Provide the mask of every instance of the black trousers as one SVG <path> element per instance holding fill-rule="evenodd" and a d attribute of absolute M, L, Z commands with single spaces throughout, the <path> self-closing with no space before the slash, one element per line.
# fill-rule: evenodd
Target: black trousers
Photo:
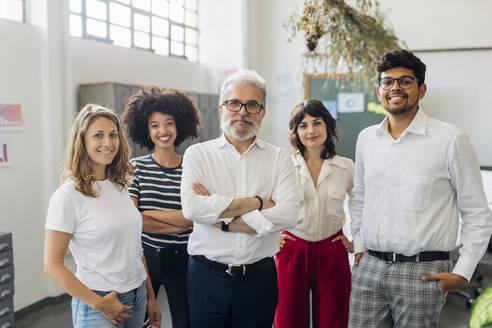
<path fill-rule="evenodd" d="M 160 286 L 164 284 L 169 304 L 173 328 L 186 328 L 190 327 L 189 313 L 188 306 L 186 281 L 188 261 L 187 245 L 180 244 L 170 245 L 169 247 L 157 249 L 143 244 L 144 253 L 146 260 L 151 281 L 154 292 L 157 297 Z"/>
<path fill-rule="evenodd" d="M 278 297 L 278 288 L 275 264 L 272 257 L 271 265 L 260 270 L 242 275 L 231 276 L 226 272 L 210 266 L 190 256 L 188 270 L 188 296 L 190 309 L 191 327 L 196 328 L 271 328 L 273 323 Z"/>

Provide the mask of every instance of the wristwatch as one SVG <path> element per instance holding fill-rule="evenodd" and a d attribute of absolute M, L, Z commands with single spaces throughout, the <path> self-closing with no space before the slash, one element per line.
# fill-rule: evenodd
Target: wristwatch
<path fill-rule="evenodd" d="M 228 224 L 227 224 L 223 221 L 222 220 L 221 230 L 225 232 L 228 232 L 229 231 L 229 227 Z"/>

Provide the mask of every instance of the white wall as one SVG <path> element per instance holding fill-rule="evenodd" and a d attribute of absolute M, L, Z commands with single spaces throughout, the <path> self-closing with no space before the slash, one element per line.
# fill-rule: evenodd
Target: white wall
<path fill-rule="evenodd" d="M 422 103 L 422 108 L 431 115 L 459 126 L 469 134 L 476 149 L 481 165 L 492 165 L 492 153 L 490 149 L 492 134 L 490 127 L 492 120 L 492 108 L 486 96 L 492 88 L 492 79 L 488 78 L 492 70 L 492 50 L 477 51 L 445 52 L 417 52 L 427 66 L 427 76 L 428 92 Z M 262 130 L 263 136 L 274 143 L 287 148 L 287 126 L 290 112 L 294 106 L 303 99 L 301 72 L 302 53 L 306 50 L 301 36 L 291 43 L 287 42 L 287 34 L 281 25 L 295 8 L 304 2 L 300 0 L 273 0 L 269 1 L 251 0 L 248 7 L 250 16 L 256 19 L 250 21 L 250 29 L 249 48 L 255 50 L 250 55 L 251 66 L 266 76 L 269 88 L 267 120 Z M 453 0 L 444 2 L 419 0 L 410 2 L 398 0 L 382 0 L 382 9 L 387 13 L 388 25 L 393 27 L 397 36 L 406 42 L 410 49 L 430 49 L 480 47 L 492 47 L 492 21 L 489 16 L 492 11 L 492 2 L 485 0 L 471 0 L 467 1 Z"/>
<path fill-rule="evenodd" d="M 21 104 L 24 126 L 24 130 L 13 132 L 0 132 L 0 138 L 10 140 L 10 157 L 14 166 L 0 169 L 0 231 L 13 233 L 15 280 L 15 310 L 47 296 L 46 280 L 42 270 L 42 250 L 44 231 L 45 192 L 43 171 L 44 171 L 43 129 L 42 94 L 43 77 L 42 73 L 44 45 L 44 37 L 41 29 L 25 24 L 0 19 L 0 40 L 2 40 L 2 51 L 0 51 L 0 104 Z"/>

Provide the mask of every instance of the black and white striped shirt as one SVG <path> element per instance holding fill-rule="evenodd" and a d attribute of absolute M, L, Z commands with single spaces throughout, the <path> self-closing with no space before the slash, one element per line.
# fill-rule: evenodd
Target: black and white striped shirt
<path fill-rule="evenodd" d="M 130 161 L 135 168 L 133 181 L 128 187 L 130 195 L 138 199 L 138 207 L 139 211 L 150 210 L 181 210 L 181 201 L 180 192 L 182 169 L 181 164 L 174 168 L 167 168 L 160 165 L 153 159 L 152 154 L 147 155 L 135 158 Z M 172 244 L 186 244 L 192 229 L 183 233 L 175 234 L 164 234 L 166 235 L 147 233 L 142 233 L 142 243 L 152 247 L 159 248 L 166 247 Z"/>

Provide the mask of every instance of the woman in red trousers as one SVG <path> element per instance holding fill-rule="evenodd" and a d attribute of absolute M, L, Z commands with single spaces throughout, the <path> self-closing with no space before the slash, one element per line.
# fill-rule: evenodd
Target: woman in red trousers
<path fill-rule="evenodd" d="M 345 219 L 343 204 L 347 194 L 350 194 L 353 184 L 354 162 L 350 159 L 337 156 L 335 150 L 336 130 L 336 122 L 320 101 L 308 100 L 294 107 L 289 123 L 291 143 L 295 150 L 292 156 L 302 196 L 302 206 L 296 227 L 289 231 L 284 231 L 281 235 L 280 251 L 276 256 L 279 290 L 279 297 L 274 326 L 278 328 L 297 328 L 310 326 L 310 293 L 312 293 L 312 313 L 313 327 L 328 327 L 332 328 L 347 327 L 351 278 L 347 251 L 353 252 L 353 245 L 343 234 L 342 229 Z"/>

